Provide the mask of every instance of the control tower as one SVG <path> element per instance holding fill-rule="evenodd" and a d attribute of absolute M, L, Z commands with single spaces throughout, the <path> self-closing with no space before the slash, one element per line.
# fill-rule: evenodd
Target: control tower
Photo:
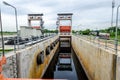
<path fill-rule="evenodd" d="M 43 23 L 44 25 L 43 17 L 42 19 L 43 14 L 28 14 L 28 26 L 34 28 L 39 29 L 43 29 Z M 31 22 L 33 21 L 37 21 L 35 22 L 39 21 L 40 24 L 37 26 L 33 26 Z"/>
<path fill-rule="evenodd" d="M 61 13 L 59 14 L 58 15 L 57 22 L 56 23 L 58 28 L 58 32 L 60 36 L 66 36 L 64 35 L 69 36 L 70 36 L 72 32 L 72 15 L 74 14 L 70 13 Z"/>

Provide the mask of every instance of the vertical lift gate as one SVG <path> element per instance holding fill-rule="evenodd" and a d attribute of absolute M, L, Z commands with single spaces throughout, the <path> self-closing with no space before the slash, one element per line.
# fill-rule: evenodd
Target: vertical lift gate
<path fill-rule="evenodd" d="M 74 14 L 70 13 L 61 13 L 57 15 L 59 16 L 58 17 L 57 20 L 58 18 L 57 23 L 58 28 L 59 40 L 60 44 L 59 45 L 60 49 L 62 49 L 62 51 L 69 51 L 71 48 L 71 42 L 72 28 L 72 15 Z M 68 42 L 70 45 L 70 47 L 68 48 L 63 47 L 62 44 L 63 43 L 65 42 Z"/>
<path fill-rule="evenodd" d="M 43 16 L 42 18 L 43 14 L 28 14 L 28 26 L 33 28 L 40 29 L 43 35 L 43 28 L 44 30 L 43 23 L 44 25 Z M 38 26 L 32 25 L 32 21 L 39 21 L 39 22 Z"/>

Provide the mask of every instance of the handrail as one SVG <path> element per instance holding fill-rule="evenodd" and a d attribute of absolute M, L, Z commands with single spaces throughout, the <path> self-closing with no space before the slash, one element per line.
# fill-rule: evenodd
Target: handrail
<path fill-rule="evenodd" d="M 106 49 L 109 49 L 115 51 L 114 42 L 116 41 L 113 39 L 108 39 L 110 40 L 105 39 L 101 39 L 101 38 L 95 36 L 81 35 L 77 35 L 73 34 L 76 36 L 83 39 L 88 41 L 92 43 L 97 45 L 102 46 Z M 118 45 L 118 50 L 116 51 L 120 51 L 120 40 L 118 40 L 118 44 L 117 47 Z"/>

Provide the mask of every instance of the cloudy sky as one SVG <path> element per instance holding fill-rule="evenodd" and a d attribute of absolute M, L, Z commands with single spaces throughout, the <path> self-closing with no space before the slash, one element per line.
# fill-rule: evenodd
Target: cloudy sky
<path fill-rule="evenodd" d="M 18 16 L 18 22 L 19 26 L 27 26 L 28 24 L 27 18 L 27 14 L 36 13 L 43 13 L 44 15 L 43 19 L 45 23 L 44 24 L 45 28 L 50 29 L 55 29 L 56 27 L 57 13 L 73 13 L 73 29 L 77 30 L 79 29 L 83 30 L 81 29 L 100 29 L 109 27 L 111 24 L 111 12 L 112 0 L 4 0 L 5 1 L 12 5 L 13 5 L 17 8 Z M 10 7 L 3 4 L 3 0 L 2 0 L 1 0 L 0 4 L 2 15 L 2 19 L 3 27 L 4 31 L 15 31 L 15 24 L 14 9 Z M 114 23 L 115 21 L 116 7 L 119 5 L 120 1 L 120 0 L 115 0 L 115 4 L 114 19 Z"/>

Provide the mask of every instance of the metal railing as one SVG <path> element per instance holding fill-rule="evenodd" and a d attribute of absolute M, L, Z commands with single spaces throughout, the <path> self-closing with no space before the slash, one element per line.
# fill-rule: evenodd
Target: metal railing
<path fill-rule="evenodd" d="M 19 44 L 19 49 L 22 49 L 26 47 L 31 46 L 38 43 L 53 37 L 57 35 L 56 34 L 52 34 L 52 35 L 43 36 L 41 39 L 41 37 L 37 37 L 36 39 L 31 38 L 27 41 L 26 42 L 23 38 L 24 41 L 20 42 L 20 40 L 18 44 Z M 16 42 L 15 46 L 17 44 Z"/>
<path fill-rule="evenodd" d="M 90 35 L 89 36 L 87 35 L 74 35 L 80 38 L 88 41 L 96 45 L 102 46 L 106 49 L 107 49 L 115 51 L 116 50 L 115 47 L 115 40 L 113 39 L 102 39 L 98 37 Z M 120 51 L 120 40 L 117 40 L 118 44 L 117 47 L 117 51 Z"/>
<path fill-rule="evenodd" d="M 7 49 L 13 49 L 13 51 L 14 51 L 26 48 L 26 47 L 31 46 L 38 43 L 53 37 L 57 35 L 58 34 L 53 34 L 49 35 L 45 35 L 41 37 L 41 36 L 36 38 L 32 38 L 31 36 L 31 38 L 27 38 L 28 40 L 25 40 L 26 38 L 22 38 L 20 39 L 19 37 L 20 41 L 19 39 L 19 43 L 17 43 L 17 39 L 18 38 L 13 37 L 8 38 L 10 37 L 8 37 L 6 40 L 5 45 L 6 48 L 7 46 Z M 8 41 L 9 41 L 12 40 L 12 44 L 6 44 Z M 15 46 L 17 46 L 17 44 L 19 45 L 19 49 Z M 7 53 L 8 53 L 8 52 L 7 51 Z"/>

